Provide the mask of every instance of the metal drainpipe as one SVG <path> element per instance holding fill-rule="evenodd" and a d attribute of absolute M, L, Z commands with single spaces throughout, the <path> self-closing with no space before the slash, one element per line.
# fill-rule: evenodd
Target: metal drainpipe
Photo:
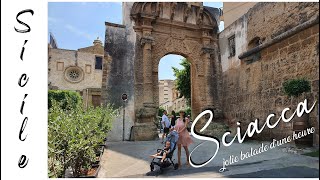
<path fill-rule="evenodd" d="M 88 88 L 86 89 L 87 93 L 86 104 L 86 108 L 88 111 L 88 96 L 89 98 L 88 92 Z"/>
<path fill-rule="evenodd" d="M 132 132 L 133 126 L 131 126 L 130 133 L 129 141 L 132 141 Z"/>

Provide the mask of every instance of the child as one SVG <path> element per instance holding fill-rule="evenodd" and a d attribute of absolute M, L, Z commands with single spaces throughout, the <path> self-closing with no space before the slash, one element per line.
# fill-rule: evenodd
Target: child
<path fill-rule="evenodd" d="M 166 156 L 170 151 L 171 145 L 170 141 L 166 141 L 165 146 L 161 151 L 153 155 L 150 155 L 150 157 L 155 158 L 157 156 L 162 156 L 161 163 L 163 162 L 166 157 Z"/>

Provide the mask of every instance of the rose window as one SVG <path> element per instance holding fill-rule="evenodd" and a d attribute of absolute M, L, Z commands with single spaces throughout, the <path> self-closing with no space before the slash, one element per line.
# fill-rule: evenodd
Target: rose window
<path fill-rule="evenodd" d="M 81 68 L 74 66 L 72 67 L 68 67 L 65 72 L 65 77 L 68 81 L 73 82 L 80 82 L 83 78 L 83 72 Z"/>
<path fill-rule="evenodd" d="M 80 75 L 79 76 L 79 72 L 80 71 L 74 70 L 70 72 L 69 73 L 69 77 L 74 80 L 77 80 L 78 79 Z"/>

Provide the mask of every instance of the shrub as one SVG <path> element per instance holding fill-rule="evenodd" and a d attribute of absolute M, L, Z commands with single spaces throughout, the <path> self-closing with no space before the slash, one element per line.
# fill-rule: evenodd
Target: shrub
<path fill-rule="evenodd" d="M 66 109 L 68 107 L 66 106 L 71 106 L 72 108 L 76 108 L 77 105 L 82 104 L 82 98 L 78 92 L 67 90 L 49 90 L 48 95 L 48 108 L 49 110 L 52 106 L 52 104 L 53 100 L 59 102 L 60 106 L 61 104 L 62 109 Z"/>
<path fill-rule="evenodd" d="M 71 167 L 73 172 L 73 177 L 80 177 L 82 168 L 90 168 L 90 165 L 96 161 L 96 150 L 103 141 L 111 127 L 112 121 L 117 113 L 111 106 L 94 108 L 91 106 L 85 111 L 80 104 L 74 107 L 69 103 L 64 110 L 62 102 L 59 103 L 53 99 L 51 108 L 49 109 L 48 120 L 48 167 L 49 177 L 64 177 L 65 170 L 69 167 Z"/>
<path fill-rule="evenodd" d="M 158 116 L 162 117 L 163 116 L 163 112 L 166 110 L 162 107 L 159 107 L 158 114 Z"/>
<path fill-rule="evenodd" d="M 190 115 L 191 117 L 191 108 L 189 107 L 188 106 L 185 110 L 185 112 L 186 116 Z"/>
<path fill-rule="evenodd" d="M 291 79 L 293 80 L 289 80 L 283 83 L 283 88 L 286 95 L 291 96 L 297 97 L 301 95 L 301 94 L 305 92 L 309 92 L 311 89 L 310 82 L 304 79 Z"/>

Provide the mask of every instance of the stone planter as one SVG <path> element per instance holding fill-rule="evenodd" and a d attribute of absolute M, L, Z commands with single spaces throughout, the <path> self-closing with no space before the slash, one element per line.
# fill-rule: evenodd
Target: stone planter
<path fill-rule="evenodd" d="M 100 161 L 104 152 L 104 148 L 106 147 L 106 144 L 101 144 L 100 146 L 99 144 L 99 149 L 96 153 L 97 159 L 91 166 L 92 166 L 92 168 L 88 170 L 86 170 L 87 175 L 82 175 L 78 178 L 96 178 L 98 175 L 99 171 L 101 167 L 100 165 Z M 65 177 L 68 178 L 72 178 L 72 172 L 71 168 L 68 168 L 65 173 Z"/>
<path fill-rule="evenodd" d="M 98 175 L 99 171 L 101 167 L 99 164 L 98 167 L 92 167 L 89 171 L 88 169 L 87 175 L 80 176 L 80 178 L 96 178 Z"/>

